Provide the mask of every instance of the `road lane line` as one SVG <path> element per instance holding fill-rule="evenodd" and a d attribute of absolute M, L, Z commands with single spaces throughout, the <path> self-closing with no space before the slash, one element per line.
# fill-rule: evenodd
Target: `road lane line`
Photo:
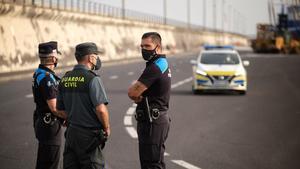
<path fill-rule="evenodd" d="M 127 111 L 126 114 L 129 115 L 133 115 L 135 112 L 135 107 L 131 106 Z"/>
<path fill-rule="evenodd" d="M 170 156 L 170 154 L 166 152 L 164 152 L 164 156 Z"/>
<path fill-rule="evenodd" d="M 126 115 L 124 118 L 124 125 L 129 126 L 131 126 L 133 124 L 132 121 L 132 116 L 130 115 Z"/>
<path fill-rule="evenodd" d="M 28 94 L 24 96 L 27 98 L 33 98 L 33 94 Z"/>
<path fill-rule="evenodd" d="M 202 169 L 198 167 L 186 162 L 182 160 L 171 160 L 172 162 L 187 169 Z"/>
<path fill-rule="evenodd" d="M 118 76 L 116 75 L 112 75 L 114 76 L 110 76 L 109 79 L 114 80 L 114 79 L 118 79 Z"/>
<path fill-rule="evenodd" d="M 129 77 L 130 76 L 134 75 L 134 72 L 128 72 Z"/>
<path fill-rule="evenodd" d="M 134 127 L 126 127 L 126 129 L 129 134 L 132 138 L 137 139 L 138 138 L 137 133 Z"/>
<path fill-rule="evenodd" d="M 188 78 L 183 80 L 171 85 L 172 90 L 173 89 L 178 87 L 182 85 L 191 81 L 192 81 L 193 78 L 191 77 Z"/>

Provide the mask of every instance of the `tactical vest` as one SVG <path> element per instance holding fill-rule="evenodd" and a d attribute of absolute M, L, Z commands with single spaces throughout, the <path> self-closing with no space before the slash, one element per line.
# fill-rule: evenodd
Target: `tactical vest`
<path fill-rule="evenodd" d="M 65 110 L 68 114 L 68 121 L 71 125 L 75 125 L 85 127 L 98 127 L 96 128 L 102 127 L 96 115 L 95 108 L 92 103 L 89 93 L 89 86 L 92 79 L 97 75 L 93 72 L 88 70 L 82 69 L 74 69 L 71 71 L 66 73 L 64 77 L 61 80 L 59 89 L 63 97 L 63 101 Z"/>
<path fill-rule="evenodd" d="M 89 92 L 89 84 L 92 79 L 97 75 L 95 74 L 91 71 L 79 69 L 75 69 L 66 73 L 64 77 L 62 78 L 60 83 L 62 91 L 67 93 L 69 92 L 73 93 Z"/>

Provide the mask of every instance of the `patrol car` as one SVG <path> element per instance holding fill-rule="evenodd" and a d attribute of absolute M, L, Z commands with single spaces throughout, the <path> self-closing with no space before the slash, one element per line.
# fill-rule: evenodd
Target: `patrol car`
<path fill-rule="evenodd" d="M 248 61 L 242 61 L 238 53 L 233 46 L 204 46 L 199 55 L 197 60 L 190 60 L 193 65 L 193 82 L 192 89 L 195 94 L 200 93 L 204 91 L 218 91 L 231 90 L 236 91 L 243 95 L 245 95 L 247 91 L 247 74 L 244 66 L 247 66 L 251 63 Z"/>

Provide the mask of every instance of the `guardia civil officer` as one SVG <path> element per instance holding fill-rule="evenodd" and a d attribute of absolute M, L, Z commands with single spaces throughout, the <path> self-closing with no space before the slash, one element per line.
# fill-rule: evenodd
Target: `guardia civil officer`
<path fill-rule="evenodd" d="M 108 101 L 103 84 L 100 77 L 91 70 L 98 70 L 101 66 L 98 49 L 95 43 L 88 42 L 86 43 L 77 44 L 75 55 L 78 64 L 74 67 L 72 71 L 67 72 L 62 79 L 59 86 L 59 91 L 57 107 L 60 116 L 67 119 L 66 139 L 64 152 L 63 165 L 64 169 L 104 169 L 104 161 L 102 149 L 104 148 L 105 141 L 110 134 L 109 114 L 106 106 Z"/>
<path fill-rule="evenodd" d="M 162 52 L 161 36 L 155 32 L 149 32 L 144 34 L 143 35 L 141 41 L 141 51 L 143 58 L 146 62 L 146 66 L 143 72 L 137 81 L 129 87 L 128 94 L 129 98 L 133 100 L 137 105 L 136 111 L 137 127 L 139 146 L 139 153 L 141 168 L 144 169 L 165 169 L 166 167 L 164 162 L 165 142 L 167 138 L 169 130 L 170 119 L 167 113 L 169 106 L 171 79 L 171 74 L 166 57 Z"/>
<path fill-rule="evenodd" d="M 54 70 L 57 65 L 59 52 L 57 48 L 57 42 L 53 41 L 48 42 L 39 44 L 38 48 L 39 54 L 40 63 L 39 67 L 35 71 L 33 77 L 33 85 L 32 85 L 34 100 L 36 107 L 34 114 L 33 125 L 34 123 L 35 135 L 39 142 L 38 148 L 38 152 L 36 164 L 36 169 L 57 169 L 59 161 L 60 156 L 61 134 L 61 123 L 58 117 L 55 116 L 56 110 L 56 105 L 57 89 L 60 78 L 56 76 Z"/>

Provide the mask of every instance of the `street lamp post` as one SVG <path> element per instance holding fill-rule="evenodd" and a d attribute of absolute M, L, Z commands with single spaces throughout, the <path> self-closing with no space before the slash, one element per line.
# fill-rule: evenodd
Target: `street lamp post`
<path fill-rule="evenodd" d="M 189 29 L 191 25 L 190 24 L 190 9 L 191 11 L 190 6 L 190 0 L 187 0 L 187 21 L 188 27 Z"/>
<path fill-rule="evenodd" d="M 225 18 L 225 0 L 222 0 L 222 22 L 221 20 L 222 28 L 222 32 L 224 32 Z"/>
<path fill-rule="evenodd" d="M 206 0 L 203 0 L 203 27 L 206 28 Z"/>
<path fill-rule="evenodd" d="M 122 18 L 125 19 L 125 0 L 122 0 Z"/>
<path fill-rule="evenodd" d="M 163 10 L 164 20 L 164 24 L 167 24 L 167 0 L 164 0 L 163 3 Z"/>
<path fill-rule="evenodd" d="M 216 11 L 216 0 L 213 0 L 213 26 L 215 31 L 217 29 L 216 24 L 217 24 Z"/>

